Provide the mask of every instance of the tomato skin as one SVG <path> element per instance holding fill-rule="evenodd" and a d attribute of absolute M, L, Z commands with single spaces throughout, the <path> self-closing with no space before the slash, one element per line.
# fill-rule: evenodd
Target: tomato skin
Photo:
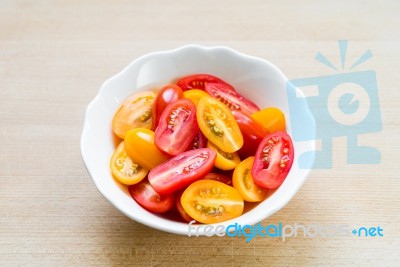
<path fill-rule="evenodd" d="M 230 153 L 236 152 L 238 150 L 243 146 L 243 138 L 238 125 L 230 110 L 221 102 L 214 98 L 206 96 L 200 99 L 196 110 L 196 114 L 199 127 L 205 137 L 223 151 Z"/>
<path fill-rule="evenodd" d="M 205 148 L 207 145 L 207 139 L 199 129 L 196 135 L 193 139 L 190 146 L 189 145 L 188 150 L 192 150 L 201 148 Z"/>
<path fill-rule="evenodd" d="M 229 85 L 218 83 L 206 83 L 205 87 L 205 91 L 213 97 L 217 99 L 223 103 L 231 110 L 236 110 L 241 112 L 249 116 L 254 113 L 260 110 L 260 109 L 257 105 L 240 94 L 236 91 L 232 90 L 232 89 Z"/>
<path fill-rule="evenodd" d="M 199 222 L 208 224 L 213 223 L 218 223 L 238 217 L 243 213 L 244 205 L 243 199 L 237 189 L 220 182 L 212 180 L 199 180 L 188 186 L 183 193 L 181 199 L 181 203 L 186 212 L 195 220 Z"/>
<path fill-rule="evenodd" d="M 251 115 L 252 118 L 258 122 L 271 133 L 282 131 L 286 131 L 286 122 L 284 114 L 280 109 L 274 107 L 270 107 L 259 111 Z"/>
<path fill-rule="evenodd" d="M 227 84 L 226 82 L 219 78 L 215 76 L 207 74 L 193 74 L 195 75 L 191 75 L 180 78 L 177 82 L 177 85 L 185 91 L 191 89 L 197 89 L 204 90 L 204 88 L 205 84 L 210 83 L 220 83 Z"/>
<path fill-rule="evenodd" d="M 196 108 L 190 100 L 184 99 L 180 99 L 168 105 L 165 109 L 161 116 L 159 124 L 155 132 L 155 144 L 160 150 L 170 155 L 177 155 L 186 150 L 190 145 L 199 130 L 196 117 Z"/>
<path fill-rule="evenodd" d="M 211 142 L 210 141 L 207 143 L 207 147 L 214 150 L 217 154 L 215 163 L 215 167 L 216 167 L 222 170 L 231 170 L 235 168 L 240 162 L 240 160 L 239 156 L 237 152 L 232 153 L 228 153 L 223 151 L 216 146 Z"/>
<path fill-rule="evenodd" d="M 127 132 L 125 139 L 125 150 L 128 155 L 133 161 L 137 163 L 144 168 L 150 170 L 154 168 L 164 162 L 170 158 L 165 155 L 158 149 L 154 143 L 155 133 L 149 129 L 141 128 L 137 128 Z"/>
<path fill-rule="evenodd" d="M 180 189 L 184 188 L 193 182 L 202 178 L 211 170 L 215 162 L 216 154 L 213 150 L 206 148 L 199 149 L 184 152 L 174 157 L 153 169 L 149 172 L 148 177 L 149 182 L 158 193 L 163 194 L 170 194 Z"/>
<path fill-rule="evenodd" d="M 131 160 L 131 159 L 126 153 L 124 149 L 124 141 L 122 141 L 115 150 L 111 158 L 110 163 L 110 168 L 112 172 L 113 177 L 117 179 L 120 182 L 127 185 L 132 185 L 138 183 L 144 179 L 147 175 L 148 171 Z"/>
<path fill-rule="evenodd" d="M 244 142 L 243 147 L 239 150 L 239 154 L 241 158 L 246 158 L 252 156 L 254 156 L 259 145 L 263 138 L 270 133 L 260 124 L 256 121 L 250 117 L 236 110 L 232 111 L 232 112 L 237 122 L 243 136 Z"/>
<path fill-rule="evenodd" d="M 150 129 L 152 126 L 152 113 L 151 109 L 153 102 L 155 98 L 155 94 L 150 91 L 144 91 L 132 95 L 125 99 L 121 104 L 119 108 L 116 112 L 113 118 L 112 123 L 112 128 L 115 134 L 123 140 L 127 131 L 136 128 L 146 128 Z"/>
<path fill-rule="evenodd" d="M 180 216 L 184 221 L 189 223 L 190 222 L 194 219 L 189 216 L 189 215 L 184 209 L 181 203 L 181 197 L 183 192 L 179 192 L 181 193 L 178 193 L 176 198 L 175 205 L 178 212 Z"/>
<path fill-rule="evenodd" d="M 171 209 L 174 205 L 175 200 L 173 195 L 161 195 L 154 190 L 154 189 L 146 179 L 138 184 L 132 185 L 128 187 L 129 192 L 133 199 L 140 205 L 147 210 L 154 213 L 162 213 L 166 212 Z"/>
<path fill-rule="evenodd" d="M 232 179 L 233 185 L 240 193 L 245 201 L 252 202 L 259 202 L 265 199 L 268 193 L 268 189 L 263 188 L 256 185 L 251 174 L 251 170 L 254 162 L 254 157 L 249 157 L 244 160 L 235 168 Z"/>
<path fill-rule="evenodd" d="M 196 89 L 191 89 L 183 92 L 183 97 L 190 100 L 197 106 L 199 99 L 205 96 L 209 96 L 209 94 L 202 90 Z"/>
<path fill-rule="evenodd" d="M 265 137 L 260 144 L 257 150 L 251 173 L 255 184 L 261 187 L 271 189 L 276 188 L 282 184 L 289 172 L 293 163 L 294 157 L 294 150 L 291 138 L 286 132 L 276 132 Z"/>
<path fill-rule="evenodd" d="M 202 179 L 210 180 L 214 180 L 220 182 L 221 182 L 227 185 L 232 186 L 232 179 L 222 174 L 216 173 L 209 173 Z"/>
<path fill-rule="evenodd" d="M 182 89 L 178 86 L 173 84 L 168 84 L 164 86 L 163 86 L 157 94 L 153 103 L 152 110 L 153 114 L 152 119 L 152 129 L 155 130 L 159 122 L 162 113 L 167 106 L 167 105 L 176 101 L 179 99 L 183 98 L 183 93 Z"/>

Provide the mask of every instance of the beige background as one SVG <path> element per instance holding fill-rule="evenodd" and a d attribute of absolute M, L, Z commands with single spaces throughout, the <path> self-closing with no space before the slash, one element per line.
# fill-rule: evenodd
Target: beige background
<path fill-rule="evenodd" d="M 400 249 L 399 138 L 400 30 L 400 1 L 265 1 L 261 0 L 233 1 L 122 1 L 81 1 L 75 0 L 37 1 L 0 0 L 0 266 L 113 266 L 122 265 L 151 266 L 398 266 Z M 79 146 L 85 108 L 105 80 L 118 72 L 135 58 L 147 52 L 174 48 L 184 44 L 227 45 L 242 52 L 268 59 L 282 69 L 289 79 L 331 74 L 335 73 L 313 59 L 319 50 L 340 65 L 337 43 L 338 39 L 349 39 L 348 62 L 353 62 L 369 48 L 375 56 L 356 70 L 374 69 L 377 74 L 383 124 L 383 132 L 360 136 L 360 143 L 373 145 L 382 151 L 381 165 L 346 165 L 346 138 L 334 139 L 334 166 L 332 170 L 314 170 L 295 198 L 283 209 L 264 223 L 345 224 L 351 226 L 382 226 L 385 237 L 292 238 L 285 242 L 270 238 L 258 238 L 247 244 L 243 238 L 199 238 L 178 236 L 154 230 L 126 218 L 104 199 L 96 189 L 82 163 Z"/>

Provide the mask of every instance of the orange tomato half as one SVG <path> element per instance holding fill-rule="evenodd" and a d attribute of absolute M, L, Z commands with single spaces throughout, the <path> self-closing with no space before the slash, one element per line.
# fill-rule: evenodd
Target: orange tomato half
<path fill-rule="evenodd" d="M 282 131 L 286 131 L 286 122 L 284 114 L 280 109 L 274 107 L 270 107 L 259 111 L 252 114 L 251 117 L 260 124 L 271 133 Z"/>
<path fill-rule="evenodd" d="M 152 126 L 152 105 L 155 98 L 155 94 L 150 91 L 144 91 L 132 95 L 123 101 L 119 108 L 115 114 L 112 123 L 112 128 L 115 134 L 119 137 L 123 139 L 127 131 L 136 128 L 146 128 L 150 129 Z"/>

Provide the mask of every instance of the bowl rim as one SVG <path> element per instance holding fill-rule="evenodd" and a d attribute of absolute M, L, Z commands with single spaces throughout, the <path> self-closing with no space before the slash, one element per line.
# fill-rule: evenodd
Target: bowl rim
<path fill-rule="evenodd" d="M 181 51 L 191 49 L 209 52 L 209 51 L 222 50 L 228 51 L 238 57 L 248 60 L 256 61 L 259 63 L 264 64 L 271 68 L 287 83 L 289 81 L 280 69 L 270 62 L 262 58 L 245 54 L 238 51 L 227 46 L 218 45 L 216 46 L 206 46 L 194 44 L 188 44 L 173 49 L 158 51 L 147 53 L 135 59 L 119 72 L 106 80 L 100 87 L 95 97 L 91 100 L 86 109 L 83 123 L 83 127 L 80 142 L 80 150 L 84 165 L 90 177 L 101 195 L 122 213 L 126 216 L 135 221 L 152 228 L 171 233 L 184 235 L 188 235 L 188 229 L 172 229 L 161 224 L 152 223 L 139 217 L 135 217 L 125 211 L 120 204 L 107 196 L 106 191 L 97 179 L 95 179 L 86 161 L 88 152 L 85 148 L 85 138 L 87 138 L 89 114 L 94 106 L 106 89 L 107 85 L 119 77 L 122 76 L 133 66 L 152 57 L 174 53 L 177 53 Z M 253 225 L 269 217 L 284 207 L 294 196 L 305 182 L 311 170 L 311 166 L 310 169 L 302 169 L 301 181 L 296 183 L 294 187 L 290 190 L 290 194 L 279 202 L 278 205 L 273 206 L 269 212 L 247 220 L 247 224 Z M 315 119 L 310 110 L 309 106 L 306 104 L 306 113 L 311 121 L 315 126 Z M 210 225 L 230 225 L 226 222 L 234 222 L 234 219 L 228 221 Z M 310 147 L 315 151 L 315 138 L 310 142 Z M 294 86 L 297 95 L 304 97 L 304 94 Z M 313 165 L 315 159 L 314 156 L 309 159 L 311 160 L 310 164 Z M 200 231 L 198 235 L 208 235 L 204 231 Z M 189 223 L 175 222 L 180 225 L 187 225 Z"/>

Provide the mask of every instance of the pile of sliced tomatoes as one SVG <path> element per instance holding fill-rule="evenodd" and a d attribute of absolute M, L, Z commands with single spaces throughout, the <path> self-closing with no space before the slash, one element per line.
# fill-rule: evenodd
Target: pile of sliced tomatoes
<path fill-rule="evenodd" d="M 195 220 L 202 223 L 217 223 L 240 216 L 243 212 L 245 203 L 263 201 L 268 195 L 269 190 L 279 187 L 286 177 L 293 163 L 294 153 L 291 138 L 285 131 L 285 116 L 279 109 L 272 107 L 260 110 L 258 106 L 237 92 L 233 86 L 219 78 L 208 74 L 198 74 L 180 78 L 176 84 L 168 84 L 155 93 L 151 91 L 136 93 L 125 100 L 117 111 L 112 122 L 113 131 L 122 140 L 112 156 L 110 164 L 113 176 L 121 183 L 128 185 L 131 196 L 144 208 L 153 213 L 178 213 L 184 221 Z"/>

